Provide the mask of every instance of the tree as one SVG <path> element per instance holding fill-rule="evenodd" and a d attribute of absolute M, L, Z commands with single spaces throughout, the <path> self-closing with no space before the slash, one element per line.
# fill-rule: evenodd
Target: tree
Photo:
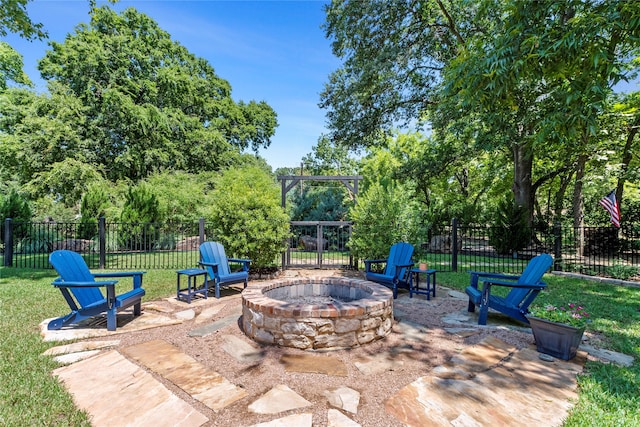
<path fill-rule="evenodd" d="M 535 196 L 534 189 L 536 156 L 564 151 L 571 153 L 578 171 L 574 176 L 581 183 L 586 153 L 590 153 L 597 130 L 596 121 L 612 85 L 621 79 L 632 77 L 639 39 L 640 11 L 635 3 L 622 0 L 609 2 L 574 0 L 570 1 L 512 2 L 497 0 L 478 0 L 473 2 L 407 1 L 391 2 L 374 1 L 365 3 L 333 2 L 327 9 L 327 35 L 333 38 L 334 54 L 344 58 L 344 66 L 332 75 L 322 95 L 321 106 L 326 107 L 333 138 L 354 147 L 381 143 L 380 135 L 399 123 L 432 121 L 444 150 L 447 145 L 446 137 L 454 128 L 474 137 L 470 142 L 487 151 L 505 150 L 512 156 L 514 199 L 532 216 Z M 560 165 L 557 171 L 545 171 L 539 178 L 551 179 L 567 165 Z M 580 187 L 576 185 L 573 192 L 580 198 Z"/>
<path fill-rule="evenodd" d="M 285 250 L 289 234 L 289 218 L 280 205 L 280 189 L 271 176 L 261 168 L 254 167 L 232 168 L 224 171 L 217 181 L 211 196 L 213 201 L 208 217 L 214 225 L 214 234 L 210 238 L 222 243 L 228 255 L 233 257 L 252 259 L 252 268 L 258 269 L 275 265 L 277 256 Z"/>
<path fill-rule="evenodd" d="M 399 185 L 392 185 L 384 188 L 380 183 L 375 183 L 370 187 L 359 197 L 358 204 L 351 208 L 350 216 L 354 223 L 351 237 L 348 245 L 355 259 L 383 259 L 388 255 L 389 249 L 394 243 L 402 241 L 413 243 L 417 242 L 418 220 L 415 207 L 412 203 L 407 191 Z"/>
<path fill-rule="evenodd" d="M 217 170 L 234 162 L 239 152 L 249 148 L 255 151 L 268 145 L 277 125 L 275 112 L 264 102 L 237 103 L 232 100 L 230 84 L 216 75 L 212 66 L 206 61 L 193 55 L 176 42 L 151 19 L 132 8 L 127 9 L 119 15 L 107 7 L 93 9 L 90 24 L 82 24 L 62 43 L 55 43 L 38 65 L 43 78 L 57 84 L 79 100 L 85 110 L 86 122 L 78 131 L 91 152 L 90 163 L 104 166 L 106 177 L 113 181 L 126 177 L 135 181 L 159 170 L 176 169 L 194 173 L 206 170 Z"/>
<path fill-rule="evenodd" d="M 29 78 L 23 70 L 23 57 L 17 52 L 6 42 L 0 41 L 0 92 L 6 90 L 8 82 L 12 81 L 19 85 L 32 86 L 32 83 Z"/>
<path fill-rule="evenodd" d="M 0 0 L 0 36 L 5 36 L 10 32 L 16 33 L 29 40 L 38 39 L 43 39 L 47 37 L 46 31 L 44 31 L 43 24 L 32 22 L 26 11 L 26 4 L 31 0 Z"/>

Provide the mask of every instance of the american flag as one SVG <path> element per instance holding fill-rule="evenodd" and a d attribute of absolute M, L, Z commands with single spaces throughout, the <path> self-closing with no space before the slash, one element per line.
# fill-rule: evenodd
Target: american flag
<path fill-rule="evenodd" d="M 615 226 L 619 228 L 620 226 L 621 215 L 615 194 L 615 190 L 612 190 L 609 194 L 601 199 L 599 203 L 604 209 L 608 211 L 610 215 L 611 221 Z"/>

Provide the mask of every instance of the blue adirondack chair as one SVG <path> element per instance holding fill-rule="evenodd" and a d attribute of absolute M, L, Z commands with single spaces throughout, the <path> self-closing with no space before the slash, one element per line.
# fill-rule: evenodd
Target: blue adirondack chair
<path fill-rule="evenodd" d="M 541 254 L 531 259 L 524 271 L 520 276 L 478 272 L 470 272 L 471 276 L 470 286 L 466 287 L 466 292 L 469 296 L 468 312 L 474 312 L 476 304 L 480 307 L 478 325 L 486 325 L 489 307 L 493 309 L 524 323 L 530 323 L 526 317 L 529 306 L 546 284 L 540 280 L 552 264 L 553 260 L 549 254 Z M 500 286 L 512 288 L 505 297 L 491 295 L 491 286 Z M 478 288 L 481 281 L 482 287 Z"/>
<path fill-rule="evenodd" d="M 414 247 L 408 243 L 401 242 L 393 245 L 390 250 L 388 259 L 370 260 L 364 260 L 365 264 L 365 274 L 366 280 L 372 281 L 390 287 L 393 291 L 393 297 L 397 299 L 398 287 L 409 288 L 409 270 L 414 264 L 411 260 L 414 251 Z M 372 271 L 372 265 L 386 263 L 383 273 L 379 273 Z"/>
<path fill-rule="evenodd" d="M 216 298 L 220 298 L 220 287 L 236 283 L 244 283 L 244 288 L 246 288 L 248 283 L 248 273 L 251 260 L 245 259 L 227 258 L 223 245 L 218 242 L 203 242 L 199 248 L 201 257 L 199 264 L 208 271 L 209 279 L 215 283 L 215 294 Z M 237 263 L 242 264 L 242 271 L 231 272 L 230 263 Z"/>
<path fill-rule="evenodd" d="M 142 288 L 142 276 L 145 272 L 123 272 L 91 273 L 85 261 L 78 253 L 67 250 L 58 250 L 50 254 L 49 261 L 60 276 L 51 284 L 60 290 L 72 311 L 67 315 L 51 320 L 48 325 L 48 330 L 55 330 L 88 318 L 94 317 L 106 312 L 107 318 L 107 330 L 112 331 L 116 330 L 116 316 L 118 311 L 134 305 L 134 315 L 141 315 L 141 300 L 146 291 Z M 115 295 L 115 286 L 118 280 L 111 280 L 95 281 L 99 278 L 114 278 L 133 277 L 133 289 L 120 295 Z M 101 292 L 100 287 L 106 287 L 106 296 Z"/>

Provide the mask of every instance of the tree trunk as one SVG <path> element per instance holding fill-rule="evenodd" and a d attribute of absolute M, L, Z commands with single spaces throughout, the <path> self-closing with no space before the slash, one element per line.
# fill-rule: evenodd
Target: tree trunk
<path fill-rule="evenodd" d="M 514 180 L 512 190 L 513 190 L 514 198 L 516 204 L 525 208 L 527 213 L 527 217 L 528 225 L 531 226 L 533 217 L 532 171 L 533 165 L 533 153 L 530 145 L 526 143 L 519 143 L 513 145 Z"/>

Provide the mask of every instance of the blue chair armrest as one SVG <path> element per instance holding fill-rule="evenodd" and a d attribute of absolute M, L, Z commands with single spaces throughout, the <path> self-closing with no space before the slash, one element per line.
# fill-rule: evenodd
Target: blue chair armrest
<path fill-rule="evenodd" d="M 143 271 L 137 272 L 112 272 L 96 273 L 92 273 L 94 277 L 110 278 L 114 278 L 133 277 L 133 285 L 134 289 L 141 288 L 142 286 L 142 276 L 147 273 Z"/>
<path fill-rule="evenodd" d="M 541 290 L 545 288 L 547 283 L 543 282 L 539 282 L 535 284 L 520 284 L 516 282 L 504 281 L 492 279 L 490 280 L 482 280 L 483 283 L 489 286 L 494 285 L 515 288 L 532 289 L 536 289 Z"/>
<path fill-rule="evenodd" d="M 56 280 L 52 282 L 52 286 L 59 287 L 94 287 L 111 286 L 117 284 L 118 282 L 117 280 L 103 281 L 80 282 L 72 281 L 64 281 Z"/>
<path fill-rule="evenodd" d="M 249 270 L 249 266 L 251 262 L 251 260 L 249 259 L 242 259 L 232 258 L 228 258 L 228 262 L 231 263 L 238 263 L 242 264 L 242 271 L 247 271 Z"/>
<path fill-rule="evenodd" d="M 203 261 L 199 261 L 199 264 L 205 266 L 218 267 L 219 264 L 217 263 Z"/>
<path fill-rule="evenodd" d="M 469 271 L 469 274 L 473 276 L 482 277 L 498 278 L 510 280 L 517 280 L 521 277 L 517 275 L 510 275 L 498 273 L 487 273 L 483 272 Z"/>

